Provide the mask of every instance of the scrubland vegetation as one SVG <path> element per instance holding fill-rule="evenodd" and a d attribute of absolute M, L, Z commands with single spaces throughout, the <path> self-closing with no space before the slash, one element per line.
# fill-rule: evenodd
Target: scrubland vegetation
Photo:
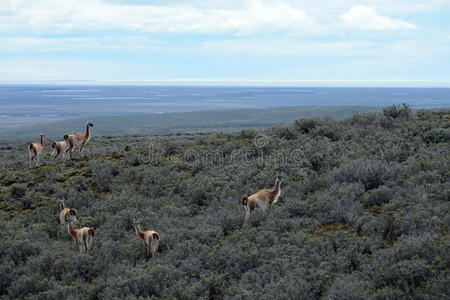
<path fill-rule="evenodd" d="M 448 299 L 450 282 L 449 204 L 450 198 L 450 110 L 413 112 L 406 106 L 385 108 L 383 112 L 356 115 L 346 120 L 318 119 L 299 119 L 289 126 L 258 130 L 243 130 L 237 133 L 188 134 L 158 136 L 120 137 L 97 137 L 88 144 L 86 157 L 78 157 L 66 162 L 50 161 L 48 148 L 41 167 L 28 169 L 26 144 L 1 143 L 0 208 L 0 295 L 6 298 L 39 299 L 130 299 L 138 298 L 231 299 Z M 92 226 L 98 228 L 93 250 L 87 254 L 77 252 L 65 228 L 58 223 L 58 199 L 79 210 L 78 226 Z M 283 175 L 282 199 L 266 213 L 254 213 L 244 225 L 244 208 L 239 203 L 240 195 L 272 187 L 276 175 Z M 132 218 L 140 218 L 143 228 L 157 230 L 161 236 L 158 253 L 153 259 L 145 257 L 143 249 L 132 228 Z"/>

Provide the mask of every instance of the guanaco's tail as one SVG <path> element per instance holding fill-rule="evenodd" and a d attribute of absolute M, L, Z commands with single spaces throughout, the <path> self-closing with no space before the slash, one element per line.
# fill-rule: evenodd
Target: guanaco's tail
<path fill-rule="evenodd" d="M 158 233 L 153 233 L 153 238 L 157 239 L 158 241 L 160 238 L 160 237 Z"/>

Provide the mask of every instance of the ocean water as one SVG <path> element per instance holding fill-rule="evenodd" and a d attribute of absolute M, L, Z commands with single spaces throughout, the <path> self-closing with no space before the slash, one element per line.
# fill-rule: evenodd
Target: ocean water
<path fill-rule="evenodd" d="M 413 108 L 450 108 L 450 88 L 353 88 L 283 87 L 184 87 L 162 86 L 88 86 L 75 85 L 71 86 L 53 85 L 0 85 L 0 127 L 14 127 L 83 116 L 116 115 L 143 113 L 158 113 L 232 109 L 285 107 L 294 106 L 341 106 L 354 105 L 383 107 L 392 104 L 408 103 Z"/>

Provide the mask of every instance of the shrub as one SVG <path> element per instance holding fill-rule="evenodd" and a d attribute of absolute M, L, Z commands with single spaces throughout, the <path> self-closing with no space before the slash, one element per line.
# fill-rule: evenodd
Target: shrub
<path fill-rule="evenodd" d="M 379 206 L 384 204 L 388 202 L 394 195 L 394 191 L 390 188 L 385 186 L 381 186 L 377 188 L 372 190 L 371 190 L 364 194 L 362 198 L 361 199 L 362 203 L 366 205 L 367 206 Z"/>
<path fill-rule="evenodd" d="M 13 184 L 10 190 L 10 196 L 14 199 L 19 199 L 25 196 L 27 189 L 25 184 Z"/>
<path fill-rule="evenodd" d="M 362 158 L 350 162 L 332 171 L 332 181 L 349 182 L 359 182 L 364 185 L 366 191 L 376 188 L 383 184 L 385 180 L 389 178 L 388 170 L 389 170 L 385 163 L 379 160 L 375 160 Z"/>
<path fill-rule="evenodd" d="M 383 113 L 386 117 L 395 119 L 398 118 L 408 119 L 412 116 L 412 111 L 409 105 L 405 103 L 401 104 L 403 105 L 391 105 L 383 109 Z"/>
<path fill-rule="evenodd" d="M 433 128 L 423 134 L 423 140 L 428 143 L 445 143 L 450 142 L 450 128 Z"/>
<path fill-rule="evenodd" d="M 295 130 L 300 132 L 301 133 L 308 134 L 312 129 L 316 128 L 319 124 L 318 120 L 314 119 L 299 119 L 294 122 L 293 127 Z"/>
<path fill-rule="evenodd" d="M 367 296 L 367 291 L 370 286 L 369 282 L 361 278 L 361 275 L 355 275 L 346 275 L 336 278 L 332 284 L 327 292 L 325 299 L 340 299 L 344 300 L 351 299 L 366 299 L 368 295 Z"/>
<path fill-rule="evenodd" d="M 110 162 L 105 161 L 101 160 L 94 160 L 89 163 L 90 172 L 92 172 L 94 180 L 101 191 L 106 192 L 110 190 L 110 185 L 113 179 L 119 172 L 118 166 Z"/>

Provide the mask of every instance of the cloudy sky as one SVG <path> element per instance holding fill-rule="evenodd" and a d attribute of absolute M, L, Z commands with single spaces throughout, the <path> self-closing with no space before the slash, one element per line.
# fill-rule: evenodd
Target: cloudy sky
<path fill-rule="evenodd" d="M 448 84 L 450 80 L 450 0 L 309 0 L 46 0 L 0 0 L 0 81 L 81 80 L 116 81 L 208 81 L 225 80 L 253 82 L 337 81 L 342 82 L 357 80 L 363 85 L 374 80 L 378 83 L 412 81 L 418 84 Z"/>

